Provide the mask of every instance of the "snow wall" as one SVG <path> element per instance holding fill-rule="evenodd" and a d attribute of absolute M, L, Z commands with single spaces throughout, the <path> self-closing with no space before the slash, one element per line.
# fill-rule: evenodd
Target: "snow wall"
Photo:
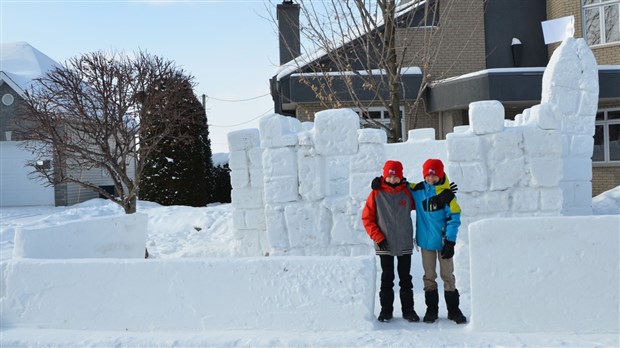
<path fill-rule="evenodd" d="M 38 227 L 34 226 L 18 227 L 15 233 L 13 255 L 13 259 L 26 258 L 60 259 L 75 258 L 144 258 L 147 233 L 148 214 L 135 213 L 117 216 L 101 217 L 85 220 L 70 222 L 55 226 Z"/>
<path fill-rule="evenodd" d="M 265 257 L 233 259 L 121 260 L 102 259 L 46 260 L 24 259 L 3 263 L 3 278 L 1 304 L 2 328 L 27 327 L 45 329 L 110 330 L 123 331 L 194 330 L 245 330 L 332 331 L 373 329 L 376 262 L 372 257 L 265 258 Z"/>
<path fill-rule="evenodd" d="M 508 218 L 481 220 L 470 225 L 469 231 L 471 278 L 472 323 L 474 331 L 513 332 L 549 332 L 618 333 L 620 325 L 620 265 L 618 258 L 620 254 L 620 215 L 582 217 Z M 518 260 L 502 256 L 519 254 Z M 516 245 L 519 249 L 518 253 L 510 252 Z"/>
<path fill-rule="evenodd" d="M 458 199 L 462 209 L 463 231 L 471 222 L 490 217 L 591 215 L 591 161 L 598 95 L 598 78 L 596 60 L 583 39 L 568 38 L 556 49 L 543 76 L 542 102 L 518 115 L 514 121 L 506 120 L 503 107 L 499 101 L 481 101 L 469 105 L 469 126 L 458 128 L 443 141 L 435 140 L 434 129 L 410 130 L 408 142 L 388 145 L 386 134 L 378 129 L 360 129 L 358 115 L 350 109 L 327 110 L 316 113 L 314 123 L 301 123 L 295 118 L 274 114 L 262 118 L 257 128 L 228 133 L 235 233 L 250 255 L 358 255 L 372 253 L 372 245 L 361 223 L 361 212 L 373 178 L 381 174 L 385 159 L 395 159 L 403 162 L 406 177 L 413 182 L 421 181 L 421 164 L 428 158 L 439 158 L 444 161 L 448 177 L 459 185 Z M 459 238 L 466 238 L 467 233 L 460 233 Z"/>

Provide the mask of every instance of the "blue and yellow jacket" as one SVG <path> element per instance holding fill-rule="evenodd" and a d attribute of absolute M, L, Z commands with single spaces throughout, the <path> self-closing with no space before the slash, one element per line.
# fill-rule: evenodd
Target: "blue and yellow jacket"
<path fill-rule="evenodd" d="M 430 250 L 441 250 L 443 247 L 443 238 L 456 243 L 458 229 L 461 223 L 460 218 L 461 210 L 454 195 L 450 190 L 450 184 L 446 175 L 443 181 L 435 185 L 430 185 L 423 181 L 417 184 L 409 184 L 409 188 L 415 201 L 416 215 L 416 238 L 417 245 L 423 249 Z"/>

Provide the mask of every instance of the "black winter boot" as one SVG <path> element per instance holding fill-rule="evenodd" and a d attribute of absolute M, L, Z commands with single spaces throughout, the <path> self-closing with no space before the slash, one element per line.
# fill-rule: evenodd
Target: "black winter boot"
<path fill-rule="evenodd" d="M 448 319 L 454 321 L 458 324 L 462 324 L 468 321 L 459 308 L 459 295 L 458 290 L 454 291 L 445 291 L 444 296 L 445 294 L 445 299 L 448 312 Z"/>
<path fill-rule="evenodd" d="M 401 307 L 404 319 L 410 322 L 418 322 L 420 319 L 414 309 L 414 305 L 413 292 L 411 289 L 401 289 L 400 291 Z"/>
<path fill-rule="evenodd" d="M 424 323 L 434 323 L 438 318 L 438 302 L 439 304 L 438 290 L 437 289 L 425 292 L 425 301 L 427 308 L 426 312 L 423 319 Z"/>
<path fill-rule="evenodd" d="M 378 317 L 378 321 L 383 322 L 388 322 L 393 316 L 393 310 L 394 294 L 392 289 L 388 290 L 380 290 L 379 295 L 380 299 L 381 309 L 380 313 Z"/>

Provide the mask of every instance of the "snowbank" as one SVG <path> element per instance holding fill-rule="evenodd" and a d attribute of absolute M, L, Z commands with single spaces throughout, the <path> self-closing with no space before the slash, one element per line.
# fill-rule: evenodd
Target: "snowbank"
<path fill-rule="evenodd" d="M 475 331 L 516 332 L 557 332 L 618 333 L 620 298 L 620 265 L 617 258 L 620 254 L 619 215 L 607 216 L 567 217 L 511 218 L 482 220 L 469 225 L 472 313 L 471 318 Z M 517 247 L 519 252 L 509 252 Z"/>
<path fill-rule="evenodd" d="M 374 321 L 375 278 L 376 270 L 374 257 L 351 257 L 347 258 L 325 257 L 262 257 L 227 259 L 129 260 L 86 259 L 74 260 L 13 260 L 3 264 L 3 279 L 1 315 L 3 328 L 14 327 L 24 328 L 135 331 L 184 330 L 252 330 L 323 331 L 362 330 L 372 329 Z"/>

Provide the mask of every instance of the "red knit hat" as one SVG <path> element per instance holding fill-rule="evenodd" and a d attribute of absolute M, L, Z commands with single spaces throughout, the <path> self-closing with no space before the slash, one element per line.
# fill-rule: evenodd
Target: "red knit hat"
<path fill-rule="evenodd" d="M 441 160 L 437 159 L 429 159 L 423 163 L 423 177 L 425 177 L 429 175 L 430 174 L 438 176 L 442 180 L 444 176 L 444 166 Z"/>
<path fill-rule="evenodd" d="M 400 179 L 402 180 L 403 178 L 403 167 L 401 162 L 392 160 L 389 160 L 385 162 L 383 170 L 383 177 L 386 178 L 391 175 L 396 176 Z"/>

